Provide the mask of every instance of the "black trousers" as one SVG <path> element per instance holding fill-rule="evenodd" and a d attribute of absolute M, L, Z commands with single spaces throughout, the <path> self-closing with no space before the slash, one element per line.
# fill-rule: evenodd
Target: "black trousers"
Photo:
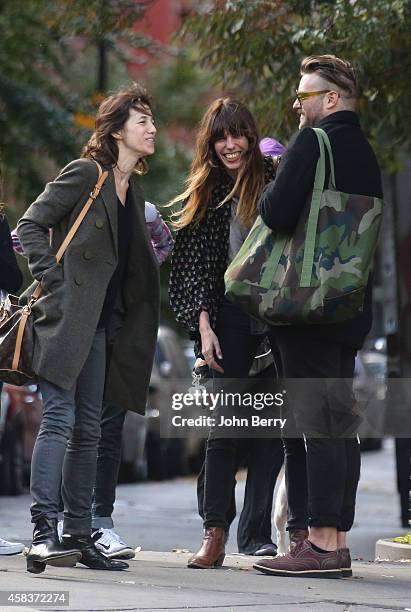
<path fill-rule="evenodd" d="M 238 441 L 236 471 L 243 465 L 247 468 L 247 475 L 243 506 L 240 516 L 237 532 L 237 544 L 239 553 L 252 554 L 263 545 L 272 542 L 272 515 L 273 497 L 276 481 L 284 461 L 283 445 L 281 440 L 268 438 L 256 439 L 244 439 Z M 200 516 L 204 519 L 204 491 L 206 462 L 204 462 L 197 483 L 198 508 Z M 233 487 L 230 504 L 225 519 L 227 531 L 236 516 L 236 507 L 234 487 Z"/>
<path fill-rule="evenodd" d="M 335 342 L 304 337 L 304 332 L 299 328 L 276 328 L 276 340 L 281 356 L 283 373 L 288 383 L 287 389 L 290 393 L 289 404 L 289 415 L 299 431 L 307 435 L 303 437 L 284 437 L 288 502 L 289 506 L 288 528 L 306 528 L 308 524 L 314 527 L 335 527 L 341 531 L 349 531 L 353 524 L 355 509 L 355 502 L 360 472 L 360 445 L 354 432 L 359 420 L 353 410 L 354 400 L 350 383 L 353 377 L 356 350 Z"/>
<path fill-rule="evenodd" d="M 272 499 L 275 482 L 283 462 L 283 452 L 280 439 L 239 439 L 215 437 L 211 433 L 207 441 L 205 462 L 199 477 L 198 490 L 199 512 L 204 521 L 204 527 L 222 527 L 227 531 L 235 515 L 235 475 L 242 457 L 248 453 L 247 463 L 249 470 L 247 481 L 244 507 L 240 520 L 238 537 L 239 551 L 254 552 L 261 544 L 271 542 L 271 521 Z M 251 319 L 239 309 L 225 301 L 219 312 L 216 329 L 223 356 L 221 364 L 224 369 L 224 375 L 214 372 L 215 378 L 246 379 L 257 349 L 264 336 L 251 333 Z"/>

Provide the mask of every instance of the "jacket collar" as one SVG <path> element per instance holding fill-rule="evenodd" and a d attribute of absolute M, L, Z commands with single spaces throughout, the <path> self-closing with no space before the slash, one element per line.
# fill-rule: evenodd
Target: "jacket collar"
<path fill-rule="evenodd" d="M 341 124 L 360 125 L 358 116 L 355 112 L 351 111 L 339 111 L 334 113 L 333 113 L 324 118 L 319 122 L 318 127 L 322 128 L 328 125 L 335 124 Z"/>

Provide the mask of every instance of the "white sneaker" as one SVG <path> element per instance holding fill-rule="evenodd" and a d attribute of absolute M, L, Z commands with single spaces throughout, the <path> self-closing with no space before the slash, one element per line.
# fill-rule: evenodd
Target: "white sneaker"
<path fill-rule="evenodd" d="M 0 538 L 0 555 L 11 555 L 21 553 L 24 549 L 24 544 L 17 542 L 10 542 Z"/>
<path fill-rule="evenodd" d="M 120 538 L 120 536 L 111 528 L 101 528 L 93 532 L 92 538 L 97 549 L 108 558 L 129 559 L 134 558 L 135 554 L 134 549 L 125 544 Z"/>

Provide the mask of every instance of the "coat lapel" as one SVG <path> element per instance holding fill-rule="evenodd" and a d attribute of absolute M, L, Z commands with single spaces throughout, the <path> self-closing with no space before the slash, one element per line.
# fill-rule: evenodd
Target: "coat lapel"
<path fill-rule="evenodd" d="M 100 193 L 108 215 L 112 236 L 115 247 L 116 258 L 118 256 L 118 224 L 117 195 L 115 187 L 114 171 L 110 170 L 107 178 L 104 183 Z"/>
<path fill-rule="evenodd" d="M 136 212 L 137 211 L 139 216 L 143 215 L 144 219 L 144 199 L 136 183 L 136 179 L 133 174 L 130 178 L 129 188 L 131 192 L 131 201 Z"/>

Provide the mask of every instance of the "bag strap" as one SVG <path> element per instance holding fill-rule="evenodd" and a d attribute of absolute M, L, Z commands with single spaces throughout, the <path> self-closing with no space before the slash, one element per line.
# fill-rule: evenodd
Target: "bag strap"
<path fill-rule="evenodd" d="M 108 171 L 103 171 L 99 163 L 94 160 L 98 169 L 98 178 L 93 190 L 90 194 L 88 199 L 69 231 L 66 237 L 57 252 L 56 257 L 57 264 L 59 263 L 70 243 L 74 237 L 79 227 L 84 219 L 92 204 L 99 194 L 102 187 L 108 175 Z M 29 303 L 35 301 L 40 297 L 42 290 L 40 281 L 38 285 L 31 296 Z"/>
<path fill-rule="evenodd" d="M 326 164 L 326 160 L 324 144 L 327 150 L 330 166 L 330 172 L 329 187 L 335 190 L 335 169 L 331 146 L 328 136 L 325 131 L 320 128 L 313 128 L 318 140 L 320 152 L 320 156 L 317 163 L 309 216 L 307 221 L 304 254 L 302 269 L 300 280 L 300 287 L 311 287 L 311 281 L 318 221 L 322 195 L 325 186 Z M 266 289 L 270 288 L 277 268 L 288 239 L 287 235 L 276 239 L 272 252 L 268 260 L 262 277 L 259 286 Z"/>
<path fill-rule="evenodd" d="M 64 254 L 64 253 L 72 240 L 93 202 L 99 194 L 103 184 L 106 179 L 108 175 L 108 171 L 103 172 L 101 166 L 96 161 L 95 163 L 97 164 L 99 173 L 97 182 L 87 201 L 67 235 L 56 254 L 56 261 L 59 262 Z"/>
<path fill-rule="evenodd" d="M 277 236 L 274 244 L 273 249 L 269 257 L 266 262 L 264 272 L 259 283 L 259 286 L 268 290 L 270 289 L 273 282 L 274 276 L 280 261 L 283 252 L 289 236 Z"/>
<path fill-rule="evenodd" d="M 318 128 L 313 128 L 317 135 L 318 136 L 322 137 L 322 138 L 327 150 L 330 167 L 330 172 L 329 183 L 328 187 L 334 190 L 336 190 L 335 172 L 335 168 L 332 150 L 331 145 L 329 138 L 327 134 L 324 129 Z"/>
<path fill-rule="evenodd" d="M 317 163 L 315 178 L 308 220 L 307 220 L 303 262 L 300 280 L 300 287 L 311 287 L 312 270 L 314 259 L 314 255 L 317 227 L 322 194 L 324 189 L 325 177 L 325 156 L 324 143 L 321 134 L 314 128 L 318 140 L 320 151 L 320 156 Z"/>

